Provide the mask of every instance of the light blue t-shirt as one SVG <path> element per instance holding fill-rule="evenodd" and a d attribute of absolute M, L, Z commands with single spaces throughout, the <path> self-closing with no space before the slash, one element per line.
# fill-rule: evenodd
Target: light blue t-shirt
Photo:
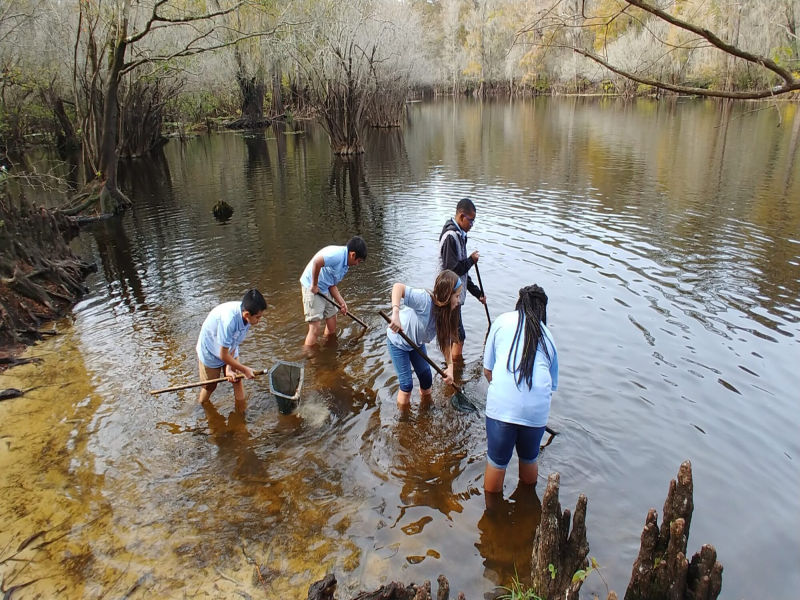
<path fill-rule="evenodd" d="M 202 363 L 208 368 L 221 368 L 225 364 L 220 358 L 221 348 L 226 347 L 234 358 L 238 357 L 238 347 L 244 339 L 249 328 L 249 324 L 244 321 L 242 314 L 242 303 L 237 301 L 220 304 L 214 308 L 206 318 L 203 324 L 196 347 L 198 356 Z"/>
<path fill-rule="evenodd" d="M 493 372 L 487 395 L 486 416 L 504 422 L 533 427 L 541 427 L 546 425 L 548 419 L 552 392 L 558 388 L 558 362 L 556 348 L 551 334 L 545 325 L 541 324 L 546 344 L 551 357 L 549 361 L 540 345 L 537 349 L 534 364 L 532 386 L 529 390 L 525 380 L 517 386 L 517 374 L 507 368 L 509 355 L 514 356 L 512 344 L 518 323 L 518 312 L 503 313 L 493 322 L 486 344 L 484 358 L 484 368 Z M 517 342 L 516 369 L 521 361 L 524 339 L 524 332 L 522 332 Z"/>
<path fill-rule="evenodd" d="M 346 246 L 327 246 L 318 252 L 324 258 L 324 265 L 320 271 L 318 282 L 319 291 L 322 293 L 327 293 L 329 288 L 337 285 L 344 277 L 348 271 L 348 251 Z M 300 281 L 303 287 L 310 289 L 312 284 L 313 266 L 313 257 L 301 276 Z"/>
<path fill-rule="evenodd" d="M 405 291 L 404 303 L 399 312 L 399 317 L 404 333 L 418 346 L 431 342 L 436 338 L 436 329 L 435 316 L 433 312 L 433 302 L 427 290 L 406 286 Z M 402 338 L 399 334 L 392 331 L 387 326 L 387 334 L 390 341 L 395 347 L 408 351 L 414 350 Z"/>

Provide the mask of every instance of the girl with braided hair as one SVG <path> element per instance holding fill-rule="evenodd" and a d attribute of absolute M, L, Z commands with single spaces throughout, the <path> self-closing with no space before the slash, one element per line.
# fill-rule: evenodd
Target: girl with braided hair
<path fill-rule="evenodd" d="M 400 409 L 409 406 L 413 387 L 412 366 L 418 376 L 422 403 L 431 398 L 432 376 L 430 366 L 397 332 L 402 331 L 426 354 L 425 344 L 435 339 L 448 365 L 446 383 L 450 384 L 453 380 L 453 363 L 451 357 L 451 345 L 458 337 L 460 287 L 462 283 L 454 272 L 445 269 L 437 277 L 432 291 L 410 287 L 402 283 L 395 283 L 392 292 L 392 316 L 387 332 L 387 346 L 400 383 L 397 402 Z"/>
<path fill-rule="evenodd" d="M 547 319 L 546 310 L 548 299 L 543 289 L 536 284 L 519 290 L 516 311 L 502 314 L 493 323 L 487 339 L 484 358 L 484 373 L 490 383 L 487 396 L 486 421 L 488 452 L 484 481 L 485 492 L 501 492 L 506 470 L 515 447 L 519 458 L 520 481 L 535 485 L 538 477 L 538 457 L 540 445 L 548 419 L 552 392 L 558 388 L 558 362 L 556 348 L 551 334 L 546 325 Z"/>

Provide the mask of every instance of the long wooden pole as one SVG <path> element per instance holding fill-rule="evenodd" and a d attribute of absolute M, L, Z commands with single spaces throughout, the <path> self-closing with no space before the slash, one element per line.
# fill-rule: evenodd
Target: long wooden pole
<path fill-rule="evenodd" d="M 219 383 L 228 381 L 227 377 L 214 379 L 205 381 L 185 384 L 157 390 L 153 390 L 149 392 L 152 395 L 157 395 L 163 393 L 199 387 L 209 384 Z M 255 376 L 266 374 L 269 370 L 264 370 L 254 371 Z M 235 375 L 237 380 L 244 378 L 243 374 L 239 373 Z"/>
<path fill-rule="evenodd" d="M 327 295 L 320 292 L 319 295 L 338 309 L 341 310 L 342 308 L 337 302 Z M 348 310 L 347 315 L 348 316 L 361 325 L 366 329 L 368 329 L 368 325 L 363 321 L 354 315 Z"/>
<path fill-rule="evenodd" d="M 478 264 L 477 261 L 474 265 L 481 293 L 484 298 L 484 306 L 488 323 L 491 328 L 491 320 L 488 309 L 488 305 L 485 302 L 485 294 L 481 279 L 480 273 L 479 271 Z"/>
<path fill-rule="evenodd" d="M 446 375 L 444 371 L 424 353 L 421 350 L 402 330 L 397 332 L 405 342 L 409 344 L 442 378 L 446 378 Z M 392 323 L 390 318 L 384 311 L 379 311 L 379 313 L 383 319 L 387 321 L 387 323 Z M 460 387 L 454 383 L 449 384 L 452 385 L 458 393 L 463 393 Z"/>
<path fill-rule="evenodd" d="M 421 350 L 403 331 L 398 331 L 398 333 L 402 338 L 407 343 L 423 357 L 429 365 L 433 367 L 439 375 L 445 378 L 446 376 L 442 369 L 436 364 L 424 353 Z M 558 432 L 546 425 L 546 432 L 553 436 L 558 435 Z M 389 323 L 391 323 L 391 319 L 383 311 L 379 311 L 380 316 Z M 454 383 L 450 384 L 456 389 L 456 391 L 463 394 L 461 387 Z M 544 446 L 549 445 L 550 441 Z"/>

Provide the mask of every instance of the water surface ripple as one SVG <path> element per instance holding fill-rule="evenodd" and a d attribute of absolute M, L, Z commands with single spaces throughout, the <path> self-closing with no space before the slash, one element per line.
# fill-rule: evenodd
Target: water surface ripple
<path fill-rule="evenodd" d="M 590 546 L 612 588 L 624 593 L 648 508 L 660 508 L 681 461 L 693 461 L 696 499 L 689 552 L 713 542 L 725 567 L 722 598 L 793 598 L 800 584 L 796 566 L 800 544 L 800 418 L 797 411 L 800 355 L 800 123 L 796 105 L 783 105 L 781 127 L 773 110 L 732 119 L 748 107 L 682 100 L 670 103 L 539 99 L 523 102 L 414 104 L 403 131 L 368 132 L 365 157 L 347 163 L 331 158 L 324 133 L 311 124 L 253 134 L 216 134 L 168 144 L 154 161 L 125 164 L 121 176 L 137 207 L 120 221 L 97 224 L 76 241 L 76 249 L 99 262 L 90 297 L 78 305 L 57 339 L 30 351 L 46 356 L 43 365 L 17 369 L 4 376 L 57 384 L 34 399 L 4 404 L 0 436 L 9 443 L 0 463 L 7 488 L 1 542 L 13 545 L 46 525 L 68 522 L 72 529 L 28 574 L 56 577 L 72 597 L 249 593 L 280 597 L 303 597 L 309 583 L 334 568 L 345 590 L 378 586 L 385 579 L 422 581 L 446 572 L 454 588 L 478 598 L 527 570 L 541 503 L 535 492 L 517 487 L 516 458 L 510 467 L 503 503 L 487 511 L 481 489 L 487 442 L 480 417 L 453 412 L 443 385 L 435 384 L 435 405 L 399 416 L 393 401 L 398 385 L 385 348 L 385 327 L 375 311 L 387 307 L 393 281 L 428 287 L 435 277 L 438 233 L 460 197 L 471 196 L 479 210 L 469 246 L 481 251 L 481 272 L 492 316 L 513 308 L 518 288 L 536 282 L 550 295 L 548 319 L 560 353 L 560 384 L 552 405 L 551 425 L 563 432 L 541 457 L 540 495 L 548 473 L 561 472 L 562 506 L 574 506 L 580 492 L 589 496 L 587 527 Z M 231 393 L 216 393 L 214 410 L 196 406 L 196 392 L 150 397 L 146 391 L 196 379 L 195 336 L 208 310 L 254 286 L 265 292 L 271 309 L 241 350 L 253 367 L 268 367 L 277 359 L 306 361 L 304 403 L 295 415 L 280 415 L 264 381 L 251 383 L 247 413 L 234 412 Z M 306 353 L 298 277 L 315 250 L 358 233 L 368 241 L 370 258 L 340 286 L 352 310 L 372 326 L 365 336 L 349 319 L 341 323 L 339 342 Z M 482 307 L 470 298 L 464 310 L 468 338 L 463 376 L 472 395 L 486 394 L 479 373 L 486 322 Z M 236 209 L 227 224 L 213 221 L 210 208 L 222 197 Z M 590 576 L 585 591 L 604 593 L 603 583 Z M 58 589 L 39 582 L 27 591 Z"/>

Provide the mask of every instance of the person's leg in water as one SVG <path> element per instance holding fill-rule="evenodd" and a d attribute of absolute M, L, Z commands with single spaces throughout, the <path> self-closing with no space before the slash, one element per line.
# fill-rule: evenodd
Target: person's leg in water
<path fill-rule="evenodd" d="M 421 405 L 429 405 L 432 401 L 432 382 L 433 378 L 430 366 L 416 351 L 412 351 L 409 356 L 410 361 L 420 383 L 420 393 Z M 424 344 L 419 347 L 422 352 L 427 355 L 426 347 Z"/>
<path fill-rule="evenodd" d="M 305 320 L 308 324 L 309 329 L 304 344 L 306 346 L 313 346 L 317 344 L 322 328 L 322 321 L 325 320 L 326 301 L 318 295 L 312 294 L 307 288 L 302 287 L 302 297 Z"/>
<path fill-rule="evenodd" d="M 243 412 L 246 410 L 246 394 L 244 384 L 244 379 L 238 379 L 233 385 L 235 401 L 235 410 Z M 229 367 L 226 367 L 226 374 L 235 373 Z"/>
<path fill-rule="evenodd" d="M 541 442 L 547 427 L 536 427 L 518 426 L 518 432 L 516 442 L 516 449 L 519 460 L 519 474 L 521 482 L 530 485 L 536 485 L 538 478 L 538 458 L 540 451 Z"/>
<path fill-rule="evenodd" d="M 305 340 L 304 345 L 309 346 L 317 345 L 316 344 L 319 337 L 321 326 L 321 321 L 314 321 L 308 323 L 309 329 Z"/>
<path fill-rule="evenodd" d="M 324 335 L 330 337 L 335 337 L 336 335 L 337 319 L 337 315 L 334 314 L 333 316 L 325 320 L 326 325 Z"/>
<path fill-rule="evenodd" d="M 462 307 L 458 306 L 458 332 L 459 342 L 452 343 L 451 348 L 451 357 L 454 362 L 458 362 L 463 361 L 463 348 L 466 336 L 465 330 L 462 319 Z"/>
<path fill-rule="evenodd" d="M 484 490 L 489 493 L 502 492 L 506 470 L 511 458 L 516 442 L 518 426 L 493 419 L 487 416 L 486 420 L 487 442 L 488 446 L 487 453 L 487 463 L 484 476 Z"/>
<path fill-rule="evenodd" d="M 199 361 L 199 367 L 200 381 L 207 381 L 213 379 L 221 378 L 222 368 L 209 368 Z M 198 403 L 202 405 L 210 401 L 210 397 L 217 387 L 217 383 L 212 383 L 201 387 L 198 399 Z"/>
<path fill-rule="evenodd" d="M 411 364 L 410 352 L 397 347 L 387 338 L 387 345 L 391 359 L 398 377 L 400 388 L 397 398 L 397 403 L 399 408 L 404 409 L 410 406 L 411 394 L 413 387 L 413 380 Z"/>

